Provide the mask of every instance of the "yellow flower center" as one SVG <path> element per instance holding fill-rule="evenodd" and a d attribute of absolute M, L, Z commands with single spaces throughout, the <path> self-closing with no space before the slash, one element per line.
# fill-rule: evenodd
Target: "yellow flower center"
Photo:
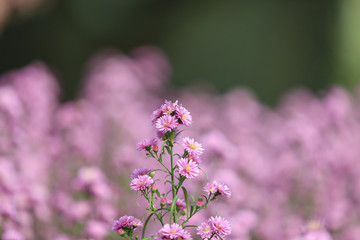
<path fill-rule="evenodd" d="M 189 148 L 193 150 L 197 149 L 196 148 L 195 144 L 189 144 Z"/>

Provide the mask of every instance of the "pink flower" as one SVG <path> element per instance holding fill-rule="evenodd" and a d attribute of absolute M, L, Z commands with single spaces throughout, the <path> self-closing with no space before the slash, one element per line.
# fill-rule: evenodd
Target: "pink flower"
<path fill-rule="evenodd" d="M 161 117 L 156 121 L 156 125 L 157 130 L 164 134 L 164 133 L 168 132 L 177 127 L 179 123 L 178 122 L 176 118 L 170 115 L 165 115 Z"/>
<path fill-rule="evenodd" d="M 159 235 L 170 238 L 171 239 L 175 239 L 180 236 L 182 230 L 183 230 L 179 224 L 173 223 L 175 224 L 168 225 L 170 224 L 165 224 L 163 228 L 159 231 Z"/>
<path fill-rule="evenodd" d="M 208 182 L 205 186 L 204 189 L 204 191 L 210 194 L 210 193 L 213 194 L 217 192 L 217 186 L 213 183 Z"/>
<path fill-rule="evenodd" d="M 138 227 L 142 227 L 143 225 L 142 221 L 132 216 L 128 216 L 126 215 L 119 218 L 119 219 L 114 221 L 113 225 L 112 230 L 117 232 L 120 234 L 121 234 L 125 231 L 135 229 Z"/>
<path fill-rule="evenodd" d="M 152 146 L 157 144 L 157 140 L 154 138 L 150 138 L 152 139 L 146 139 L 140 142 L 136 145 L 136 149 L 139 150 L 150 150 L 151 146 Z"/>
<path fill-rule="evenodd" d="M 202 207 L 204 204 L 205 203 L 201 200 L 200 200 L 196 202 L 196 206 L 198 207 Z"/>
<path fill-rule="evenodd" d="M 187 158 L 190 160 L 191 160 L 197 163 L 198 164 L 202 163 L 201 162 L 201 159 L 199 155 L 193 154 L 187 154 L 186 157 Z"/>
<path fill-rule="evenodd" d="M 160 109 L 156 109 L 158 110 L 153 111 L 151 121 L 153 124 L 163 115 L 163 111 Z"/>
<path fill-rule="evenodd" d="M 153 170 L 147 167 L 143 167 L 139 169 L 135 169 L 131 175 L 131 179 L 134 179 L 138 177 L 139 176 L 146 175 L 152 171 Z"/>
<path fill-rule="evenodd" d="M 183 140 L 183 145 L 186 151 L 190 154 L 200 155 L 202 154 L 204 150 L 201 144 L 197 142 L 193 139 L 188 138 L 190 137 L 185 137 Z"/>
<path fill-rule="evenodd" d="M 163 133 L 163 132 L 158 130 L 156 133 L 156 136 L 160 139 L 162 139 L 165 133 Z"/>
<path fill-rule="evenodd" d="M 201 222 L 201 225 L 197 227 L 197 230 L 198 236 L 199 234 L 202 239 L 210 238 L 212 234 L 212 231 L 210 226 L 207 222 L 203 222 L 202 224 Z"/>
<path fill-rule="evenodd" d="M 192 239 L 189 233 L 183 229 L 182 228 L 179 224 L 175 223 L 174 223 L 170 225 L 169 224 L 165 224 L 159 231 L 157 234 L 157 238 L 155 239 L 177 239 L 188 240 L 192 240 Z"/>
<path fill-rule="evenodd" d="M 180 175 L 181 175 L 187 178 L 194 178 L 198 176 L 199 174 L 199 170 L 198 165 L 194 162 L 185 158 L 180 158 L 177 162 L 177 167 L 178 165 Z"/>
<path fill-rule="evenodd" d="M 153 180 L 150 176 L 146 175 L 142 175 L 135 178 L 131 181 L 130 188 L 134 190 L 144 190 L 152 185 L 154 181 Z"/>
<path fill-rule="evenodd" d="M 229 197 L 231 196 L 231 192 L 228 186 L 222 183 L 218 183 L 216 180 L 211 183 L 210 182 L 205 185 L 204 190 L 205 192 L 213 194 L 218 194 L 223 195 L 227 197 Z"/>
<path fill-rule="evenodd" d="M 218 183 L 217 181 L 214 181 L 215 186 L 216 184 L 217 190 L 220 194 L 225 196 L 229 198 L 231 196 L 231 192 L 228 186 L 222 183 Z"/>
<path fill-rule="evenodd" d="M 160 110 L 161 109 L 164 114 L 169 114 L 169 115 L 176 110 L 176 108 L 178 105 L 178 101 L 176 101 L 173 103 L 170 101 L 165 100 L 165 103 L 161 106 Z"/>
<path fill-rule="evenodd" d="M 226 236 L 230 234 L 231 233 L 231 229 L 230 224 L 227 220 L 221 217 L 217 216 L 215 217 L 211 217 L 208 221 L 209 226 L 210 224 L 211 229 L 214 233 L 218 234 L 221 236 Z"/>
<path fill-rule="evenodd" d="M 192 121 L 192 118 L 189 111 L 185 108 L 180 105 L 176 109 L 176 116 L 181 122 L 182 123 L 186 126 L 190 126 Z"/>
<path fill-rule="evenodd" d="M 197 229 L 197 233 L 204 239 L 210 239 L 210 237 L 213 236 L 211 239 L 219 239 L 218 235 L 222 238 L 223 238 L 231 233 L 231 228 L 229 223 L 226 219 L 216 216 L 218 217 L 212 217 L 205 222 L 201 223 L 201 224 Z"/>
<path fill-rule="evenodd" d="M 167 205 L 167 199 L 163 197 L 162 199 L 161 197 L 160 203 L 163 207 L 166 203 Z"/>
<path fill-rule="evenodd" d="M 180 233 L 180 237 L 179 235 L 178 240 L 192 240 L 192 238 L 189 232 L 185 230 L 184 230 Z"/>

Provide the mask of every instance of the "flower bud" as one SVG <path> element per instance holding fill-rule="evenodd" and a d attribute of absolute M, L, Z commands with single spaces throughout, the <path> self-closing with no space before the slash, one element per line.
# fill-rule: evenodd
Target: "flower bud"
<path fill-rule="evenodd" d="M 135 240 L 138 240 L 139 238 L 140 237 L 136 235 L 135 238 Z"/>
<path fill-rule="evenodd" d="M 152 148 L 154 152 L 158 152 L 159 148 L 157 144 L 153 144 L 155 145 L 152 145 Z"/>
<path fill-rule="evenodd" d="M 160 204 L 162 207 L 166 205 L 167 203 L 167 199 L 165 197 L 160 200 Z"/>
<path fill-rule="evenodd" d="M 157 191 L 158 189 L 157 185 L 154 183 L 151 188 L 151 190 L 153 193 Z"/>
<path fill-rule="evenodd" d="M 184 216 L 186 215 L 187 210 L 185 208 L 182 212 L 181 210 L 181 215 Z"/>
<path fill-rule="evenodd" d="M 201 200 L 200 200 L 196 202 L 196 206 L 199 208 L 203 206 L 204 204 L 205 203 Z"/>
<path fill-rule="evenodd" d="M 121 236 L 125 236 L 125 233 L 123 229 L 121 228 L 117 230 L 117 233 Z"/>
<path fill-rule="evenodd" d="M 152 179 L 155 175 L 155 172 L 153 171 L 148 174 Z"/>

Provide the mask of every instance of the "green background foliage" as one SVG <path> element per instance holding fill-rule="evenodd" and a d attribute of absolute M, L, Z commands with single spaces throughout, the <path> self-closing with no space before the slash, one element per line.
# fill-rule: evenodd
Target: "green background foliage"
<path fill-rule="evenodd" d="M 210 0 L 204 1 L 133 0 L 55 0 L 45 2 L 32 16 L 25 19 L 14 15 L 0 34 L 0 74 L 10 69 L 22 67 L 35 60 L 45 61 L 55 72 L 63 89 L 64 101 L 73 98 L 80 88 L 84 67 L 89 58 L 104 48 L 115 48 L 125 53 L 136 47 L 143 45 L 154 45 L 163 50 L 168 56 L 173 70 L 171 78 L 175 86 L 186 86 L 190 84 L 201 84 L 210 85 L 220 92 L 225 92 L 236 86 L 246 87 L 254 91 L 260 100 L 268 104 L 274 104 L 286 90 L 297 87 L 306 87 L 316 91 L 325 89 L 333 84 L 343 84 L 348 87 L 352 87 L 356 84 L 359 50 L 359 33 L 356 29 L 360 6 L 355 0 L 343 1 L 328 0 L 324 1 L 305 0 L 301 1 L 241 1 L 237 0 L 221 1 Z"/>

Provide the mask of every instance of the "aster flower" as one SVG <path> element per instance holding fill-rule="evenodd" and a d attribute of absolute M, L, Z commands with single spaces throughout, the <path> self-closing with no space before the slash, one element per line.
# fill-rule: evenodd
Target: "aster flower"
<path fill-rule="evenodd" d="M 180 234 L 180 235 L 177 240 L 192 240 L 192 238 L 189 232 L 185 230 L 183 230 Z"/>
<path fill-rule="evenodd" d="M 158 110 L 153 111 L 151 121 L 153 124 L 163 115 L 163 111 L 160 109 L 156 109 Z"/>
<path fill-rule="evenodd" d="M 194 162 L 185 158 L 180 158 L 177 162 L 177 167 L 178 165 L 180 175 L 181 175 L 187 178 L 194 178 L 198 176 L 199 174 L 199 169 L 197 163 Z"/>
<path fill-rule="evenodd" d="M 117 233 L 121 235 L 124 231 L 127 232 L 130 230 L 136 229 L 138 227 L 142 227 L 143 225 L 142 221 L 132 216 L 128 216 L 126 215 L 119 218 L 119 219 L 114 221 L 112 228 L 112 230 L 117 232 Z"/>
<path fill-rule="evenodd" d="M 217 186 L 213 183 L 208 182 L 205 186 L 204 189 L 204 191 L 210 194 L 210 193 L 213 194 L 217 192 Z"/>
<path fill-rule="evenodd" d="M 139 176 L 146 175 L 152 171 L 153 170 L 147 167 L 143 167 L 139 169 L 135 169 L 131 175 L 131 179 L 134 179 L 138 177 Z"/>
<path fill-rule="evenodd" d="M 162 236 L 166 237 L 170 239 L 175 239 L 180 236 L 182 230 L 183 230 L 179 224 L 173 223 L 175 224 L 168 225 L 170 224 L 165 224 L 163 228 L 161 228 L 158 234 Z"/>
<path fill-rule="evenodd" d="M 136 145 L 136 149 L 139 150 L 150 150 L 151 146 L 155 145 L 157 144 L 157 140 L 154 138 L 149 138 L 151 139 L 146 139 L 140 142 Z"/>
<path fill-rule="evenodd" d="M 134 190 L 144 190 L 152 185 L 154 181 L 153 180 L 150 176 L 146 175 L 142 175 L 135 178 L 131 181 L 130 188 Z"/>
<path fill-rule="evenodd" d="M 193 161 L 197 163 L 198 164 L 202 163 L 201 162 L 201 159 L 199 155 L 194 154 L 190 154 L 190 153 L 186 155 L 186 159 L 187 157 L 188 159 Z"/>
<path fill-rule="evenodd" d="M 186 126 L 190 126 L 192 121 L 192 118 L 189 111 L 185 108 L 180 105 L 176 108 L 176 116 L 181 122 L 183 124 Z"/>
<path fill-rule="evenodd" d="M 177 239 L 188 240 L 192 240 L 192 239 L 189 233 L 183 229 L 182 228 L 179 224 L 175 223 L 171 224 L 166 224 L 161 228 L 157 234 L 157 239 Z"/>
<path fill-rule="evenodd" d="M 174 103 L 170 101 L 165 100 L 165 103 L 162 105 L 160 109 L 161 109 L 164 114 L 170 114 L 175 111 L 178 105 L 178 101 L 177 99 Z"/>
<path fill-rule="evenodd" d="M 217 181 L 214 181 L 215 186 L 216 184 L 217 190 L 220 194 L 225 196 L 229 198 L 231 196 L 231 192 L 228 186 L 222 183 L 218 183 Z"/>
<path fill-rule="evenodd" d="M 155 125 L 158 131 L 164 133 L 168 132 L 177 127 L 179 123 L 178 122 L 175 117 L 174 117 L 170 115 L 164 115 L 157 120 Z"/>
<path fill-rule="evenodd" d="M 197 234 L 200 235 L 201 238 L 204 239 L 210 238 L 212 234 L 212 231 L 210 225 L 206 222 L 204 222 L 200 224 L 197 228 Z"/>
<path fill-rule="evenodd" d="M 190 154 L 200 155 L 202 154 L 204 150 L 201 144 L 197 142 L 194 139 L 187 137 L 186 136 L 183 140 L 183 145 L 186 151 Z"/>
<path fill-rule="evenodd" d="M 208 220 L 208 224 L 210 225 L 212 232 L 220 235 L 221 236 L 226 236 L 230 234 L 231 233 L 231 229 L 230 224 L 227 220 L 219 216 L 215 216 L 217 217 L 212 217 Z"/>
<path fill-rule="evenodd" d="M 164 132 L 158 130 L 156 133 L 157 138 L 162 139 L 165 134 L 166 133 L 162 133 Z"/>
<path fill-rule="evenodd" d="M 218 194 L 223 195 L 229 198 L 231 196 L 231 192 L 228 186 L 222 183 L 220 183 L 215 180 L 211 183 L 207 183 L 204 188 L 204 191 L 210 194 Z"/>

